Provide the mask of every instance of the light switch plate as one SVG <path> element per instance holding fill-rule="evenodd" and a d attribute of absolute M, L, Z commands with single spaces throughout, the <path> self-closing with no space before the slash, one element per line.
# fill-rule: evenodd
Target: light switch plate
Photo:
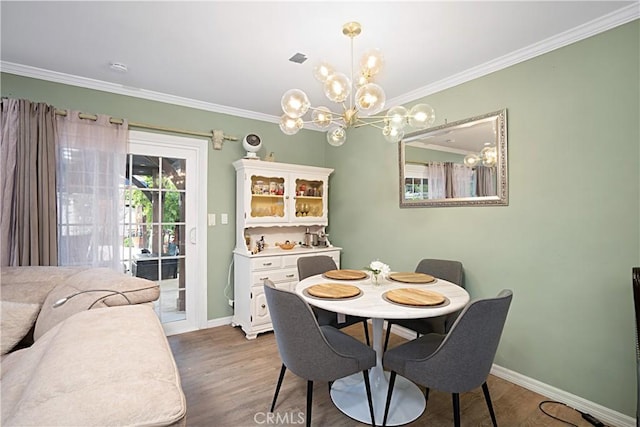
<path fill-rule="evenodd" d="M 221 216 L 221 224 L 228 224 L 228 214 L 224 213 L 222 213 Z"/>
<path fill-rule="evenodd" d="M 209 213 L 208 216 L 208 225 L 211 226 L 215 226 L 216 224 L 216 214 L 214 213 Z"/>

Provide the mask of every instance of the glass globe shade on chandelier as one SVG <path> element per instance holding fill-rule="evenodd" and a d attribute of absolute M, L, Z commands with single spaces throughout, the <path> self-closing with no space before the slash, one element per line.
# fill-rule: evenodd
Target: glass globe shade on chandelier
<path fill-rule="evenodd" d="M 435 119 L 434 109 L 427 104 L 418 104 L 409 109 L 402 106 L 391 107 L 385 115 L 375 116 L 385 108 L 386 95 L 382 87 L 373 82 L 373 78 L 378 74 L 384 65 L 384 57 L 378 49 L 372 49 L 365 52 L 360 61 L 360 71 L 354 80 L 354 57 L 353 50 L 354 38 L 362 32 L 359 22 L 349 22 L 343 26 L 343 34 L 350 38 L 351 48 L 351 72 L 349 77 L 342 73 L 336 72 L 330 64 L 323 62 L 316 65 L 313 70 L 314 77 L 323 84 L 324 93 L 329 100 L 337 104 L 342 109 L 336 112 L 325 106 L 312 107 L 306 93 L 299 89 L 291 89 L 285 92 L 281 100 L 283 114 L 280 119 L 279 125 L 282 132 L 288 135 L 294 135 L 308 123 L 312 123 L 318 128 L 327 130 L 326 139 L 331 146 L 341 146 L 347 139 L 347 129 L 369 125 L 380 129 L 385 139 L 391 143 L 398 143 L 404 136 L 407 125 L 417 130 L 426 128 L 432 125 Z M 311 120 L 306 122 L 302 119 L 308 111 L 311 111 Z"/>
<path fill-rule="evenodd" d="M 480 165 L 488 167 L 492 167 L 496 165 L 497 159 L 497 150 L 495 144 L 494 146 L 488 145 L 483 148 L 478 154 L 470 154 L 466 155 L 463 161 L 466 166 L 471 167 L 479 166 Z"/>

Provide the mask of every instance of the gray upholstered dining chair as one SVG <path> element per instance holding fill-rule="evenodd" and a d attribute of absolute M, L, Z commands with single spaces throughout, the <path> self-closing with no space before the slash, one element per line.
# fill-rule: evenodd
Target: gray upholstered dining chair
<path fill-rule="evenodd" d="M 417 337 L 429 333 L 446 333 L 460 312 L 456 312 L 445 315 L 431 318 L 419 319 L 388 319 L 384 347 L 385 352 L 387 348 L 391 331 L 391 327 L 395 324 L 411 330 L 416 331 Z M 452 260 L 430 259 L 422 259 L 416 267 L 415 272 L 424 273 L 450 282 L 462 287 L 464 287 L 464 272 L 462 262 Z"/>
<path fill-rule="evenodd" d="M 460 426 L 460 415 L 459 394 L 482 386 L 484 395 L 494 427 L 497 423 L 486 381 L 491 368 L 504 326 L 512 298 L 512 290 L 503 290 L 496 297 L 471 301 L 462 311 L 446 335 L 433 333 L 427 334 L 385 352 L 383 359 L 384 367 L 391 371 L 384 415 L 383 426 L 386 425 L 394 385 L 397 374 L 426 387 L 425 396 L 427 402 L 430 388 L 446 392 L 452 393 L 455 427 Z"/>
<path fill-rule="evenodd" d="M 288 369 L 298 376 L 307 380 L 306 425 L 310 427 L 312 407 L 313 381 L 327 381 L 330 388 L 333 381 L 359 372 L 363 374 L 371 418 L 371 424 L 375 426 L 375 421 L 368 370 L 376 364 L 376 355 L 374 350 L 352 337 L 331 326 L 319 326 L 309 305 L 298 295 L 289 291 L 277 289 L 268 278 L 264 283 L 264 289 L 282 364 L 270 411 L 273 412 L 286 370 Z"/>
<path fill-rule="evenodd" d="M 297 264 L 299 280 L 315 275 L 324 273 L 338 268 L 333 258 L 325 255 L 317 255 L 315 256 L 302 257 L 298 259 Z M 339 329 L 358 323 L 362 323 L 364 328 L 364 334 L 367 345 L 370 345 L 368 329 L 368 319 L 356 316 L 346 315 L 343 322 L 339 322 L 337 313 L 315 307 L 311 307 L 320 325 L 329 325 Z"/>

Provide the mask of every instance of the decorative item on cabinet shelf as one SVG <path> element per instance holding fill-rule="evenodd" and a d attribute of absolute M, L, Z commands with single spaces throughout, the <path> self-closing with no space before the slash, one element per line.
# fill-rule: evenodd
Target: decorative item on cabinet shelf
<path fill-rule="evenodd" d="M 285 188 L 284 187 L 284 183 L 279 180 L 270 180 L 266 182 L 261 179 L 255 179 L 251 188 L 251 194 L 261 196 L 283 196 Z"/>
<path fill-rule="evenodd" d="M 291 242 L 288 240 L 287 239 L 284 243 L 280 243 L 276 242 L 275 244 L 278 248 L 279 247 L 284 250 L 288 250 L 293 249 L 296 245 L 296 243 L 295 242 Z"/>
<path fill-rule="evenodd" d="M 266 244 L 265 246 L 264 236 L 261 236 L 260 240 L 257 243 L 257 252 L 262 252 L 265 248 Z"/>
<path fill-rule="evenodd" d="M 309 228 L 307 226 L 305 233 L 304 242 L 304 246 L 309 247 L 311 247 L 312 243 L 312 233 L 311 233 Z"/>
<path fill-rule="evenodd" d="M 325 231 L 320 230 L 317 234 L 318 237 L 316 246 L 321 247 L 327 247 L 328 245 L 328 238 L 329 234 L 324 232 Z"/>
<path fill-rule="evenodd" d="M 296 214 L 295 212 L 296 217 L 301 217 L 309 215 L 312 212 L 310 207 L 308 203 L 297 203 L 296 206 Z"/>
<path fill-rule="evenodd" d="M 256 153 L 261 148 L 262 144 L 261 138 L 255 134 L 247 134 L 243 139 L 242 143 L 243 147 L 247 152 L 245 158 L 248 159 L 252 159 L 259 160 L 259 159 Z"/>
<path fill-rule="evenodd" d="M 321 230 L 316 233 L 311 233 L 307 227 L 304 238 L 304 243 L 301 243 L 302 246 L 310 248 L 315 247 L 328 247 L 328 234 Z"/>
<path fill-rule="evenodd" d="M 322 184 L 308 185 L 303 183 L 298 186 L 296 190 L 296 196 L 301 197 L 314 197 L 321 198 L 323 193 L 322 188 Z"/>
<path fill-rule="evenodd" d="M 265 187 L 264 186 L 264 182 L 261 180 L 256 180 L 254 183 L 252 190 L 252 194 L 256 195 L 263 194 L 264 194 Z"/>

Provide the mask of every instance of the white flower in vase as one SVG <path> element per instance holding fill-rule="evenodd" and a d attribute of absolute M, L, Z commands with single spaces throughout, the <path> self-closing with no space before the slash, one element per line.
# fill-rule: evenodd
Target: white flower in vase
<path fill-rule="evenodd" d="M 384 277 L 384 276 L 388 275 L 390 271 L 390 267 L 386 264 L 378 260 L 376 260 L 371 262 L 369 266 L 366 269 L 372 272 L 371 280 L 374 285 L 380 285 Z"/>

